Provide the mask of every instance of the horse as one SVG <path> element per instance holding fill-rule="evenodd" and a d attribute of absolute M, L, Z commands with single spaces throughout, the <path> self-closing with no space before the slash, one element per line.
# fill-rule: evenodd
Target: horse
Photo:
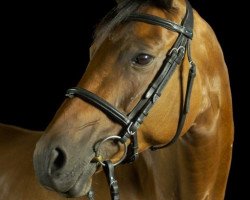
<path fill-rule="evenodd" d="M 90 49 L 90 60 L 85 73 L 76 87 L 68 89 L 67 97 L 44 132 L 32 131 L 4 124 L 0 124 L 0 186 L 1 190 L 0 199 L 19 199 L 54 200 L 67 198 L 84 199 L 93 199 L 93 190 L 95 199 L 119 199 L 183 199 L 187 200 L 216 199 L 224 199 L 225 191 L 231 162 L 234 133 L 231 93 L 227 68 L 220 45 L 213 30 L 199 15 L 186 0 L 117 0 L 117 7 L 106 16 L 97 28 L 94 41 Z"/>

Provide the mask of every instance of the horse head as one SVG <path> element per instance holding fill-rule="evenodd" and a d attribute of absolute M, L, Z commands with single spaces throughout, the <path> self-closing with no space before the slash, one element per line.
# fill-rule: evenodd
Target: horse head
<path fill-rule="evenodd" d="M 94 41 L 90 49 L 90 60 L 85 73 L 79 82 L 76 88 L 71 89 L 66 93 L 70 98 L 66 98 L 36 146 L 34 154 L 34 165 L 36 174 L 41 184 L 69 197 L 76 197 L 84 195 L 90 190 L 92 175 L 97 172 L 101 163 L 106 160 L 116 163 L 124 160 L 124 155 L 130 143 L 135 143 L 131 126 L 136 130 L 136 152 L 133 156 L 146 150 L 153 146 L 169 143 L 174 138 L 178 127 L 189 76 L 190 64 L 187 52 L 192 34 L 183 32 L 188 30 L 182 30 L 186 11 L 186 1 L 173 2 L 169 0 L 154 0 L 145 1 L 117 0 L 117 7 L 106 16 L 97 28 Z M 183 134 L 188 130 L 198 111 L 196 107 L 199 98 L 191 100 L 192 114 L 188 115 L 184 125 L 178 134 Z M 169 75 L 166 86 L 162 87 L 163 79 L 167 73 L 162 71 L 169 71 L 172 65 L 167 69 L 163 69 L 168 62 L 176 62 L 176 69 Z M 157 23 L 163 20 L 163 25 L 153 23 L 146 16 L 154 16 Z M 153 86 L 158 76 L 163 76 L 155 89 Z M 172 55 L 179 56 L 180 52 L 180 62 L 170 59 Z M 159 93 L 155 92 L 161 85 L 162 89 Z M 181 34 L 184 39 L 178 39 Z M 150 104 L 150 109 L 144 108 Z M 136 124 L 132 121 L 136 118 Z M 197 91 L 195 86 L 193 92 Z"/>

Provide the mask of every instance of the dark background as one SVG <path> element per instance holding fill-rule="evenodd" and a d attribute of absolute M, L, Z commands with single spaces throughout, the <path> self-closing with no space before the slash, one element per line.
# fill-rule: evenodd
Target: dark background
<path fill-rule="evenodd" d="M 0 122 L 16 125 L 31 129 L 43 130 L 48 124 L 64 98 L 65 90 L 71 86 L 75 86 L 82 75 L 88 62 L 88 49 L 92 41 L 92 36 L 95 26 L 100 20 L 116 3 L 111 0 L 103 1 L 90 1 L 85 5 L 70 2 L 65 3 L 31 2 L 26 1 L 5 3 L 0 5 L 2 11 L 1 14 L 0 73 Z M 242 4 L 240 10 L 235 2 L 231 3 L 225 0 L 219 0 L 220 5 L 214 0 L 193 0 L 191 2 L 194 8 L 199 11 L 200 15 L 213 27 L 222 46 L 224 52 L 230 75 L 234 106 L 235 136 L 234 153 L 231 171 L 229 179 L 226 199 L 244 199 L 244 191 L 243 183 L 246 178 L 246 173 L 243 169 L 244 159 L 243 154 L 244 142 L 246 138 L 243 134 L 240 118 L 241 96 L 240 92 L 242 83 L 242 75 L 239 69 L 244 66 L 244 59 L 242 59 L 242 47 L 246 44 L 240 40 L 245 35 L 237 29 L 243 24 L 243 17 Z"/>

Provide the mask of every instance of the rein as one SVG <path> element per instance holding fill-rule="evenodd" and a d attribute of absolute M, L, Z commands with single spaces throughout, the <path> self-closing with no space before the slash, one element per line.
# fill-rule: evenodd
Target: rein
<path fill-rule="evenodd" d="M 70 98 L 77 97 L 93 105 L 102 111 L 107 115 L 115 122 L 119 123 L 123 127 L 119 135 L 120 136 L 109 136 L 96 143 L 94 150 L 96 154 L 95 160 L 103 166 L 107 179 L 108 183 L 110 186 L 110 192 L 112 200 L 119 200 L 119 193 L 117 181 L 114 175 L 114 167 L 121 163 L 129 163 L 135 161 L 138 156 L 138 150 L 137 131 L 140 126 L 157 100 L 160 98 L 162 92 L 178 66 L 182 64 L 185 54 L 187 55 L 190 66 L 184 102 L 180 115 L 177 128 L 175 135 L 170 142 L 164 145 L 153 146 L 149 149 L 153 150 L 157 150 L 168 146 L 174 143 L 180 135 L 185 122 L 186 116 L 189 111 L 190 101 L 193 83 L 196 73 L 196 67 L 191 57 L 190 42 L 193 35 L 193 11 L 189 2 L 187 0 L 186 7 L 186 13 L 180 25 L 168 20 L 163 19 L 159 17 L 151 15 L 138 13 L 132 14 L 127 17 L 126 21 L 139 21 L 162 27 L 179 33 L 177 40 L 167 54 L 159 71 L 138 103 L 128 115 L 124 114 L 109 103 L 95 94 L 85 89 L 77 87 L 67 89 L 66 96 Z M 102 144 L 108 140 L 113 140 L 122 143 L 124 146 L 124 153 L 121 159 L 117 163 L 113 163 L 109 160 L 103 161 L 99 153 L 99 149 Z M 92 189 L 88 195 L 90 200 L 94 199 Z M 127 147 L 126 143 L 130 138 L 130 142 Z"/>

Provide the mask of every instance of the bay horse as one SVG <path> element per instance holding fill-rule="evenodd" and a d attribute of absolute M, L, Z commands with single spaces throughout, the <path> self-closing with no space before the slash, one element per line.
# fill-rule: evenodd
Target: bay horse
<path fill-rule="evenodd" d="M 96 35 L 90 50 L 90 61 L 86 71 L 76 87 L 67 91 L 67 97 L 44 133 L 1 124 L 0 129 L 0 176 L 1 200 L 31 199 L 42 200 L 55 200 L 67 197 L 78 199 L 91 199 L 90 194 L 94 191 L 94 199 L 101 199 L 117 199 L 172 199 L 198 200 L 207 199 L 224 199 L 227 180 L 230 168 L 234 132 L 232 112 L 232 104 L 228 73 L 221 48 L 212 29 L 185 0 L 118 0 L 116 8 L 105 17 L 96 31 Z M 119 184 L 120 193 L 116 190 Z"/>

